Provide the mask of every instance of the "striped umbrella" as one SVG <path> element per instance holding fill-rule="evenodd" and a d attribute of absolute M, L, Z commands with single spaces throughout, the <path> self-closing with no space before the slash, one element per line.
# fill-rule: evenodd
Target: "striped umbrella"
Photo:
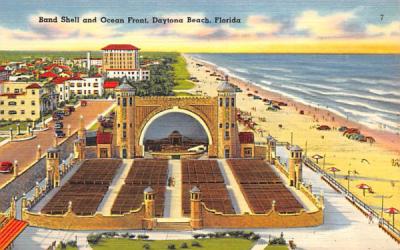
<path fill-rule="evenodd" d="M 395 222 L 394 218 L 395 214 L 399 214 L 400 212 L 399 210 L 393 207 L 392 207 L 385 209 L 384 212 L 392 215 L 392 224 L 394 228 L 394 222 Z"/>
<path fill-rule="evenodd" d="M 332 168 L 328 168 L 328 172 L 329 171 L 333 172 L 335 178 L 336 176 L 335 177 L 336 172 L 340 172 L 341 170 L 335 167 L 330 167 Z"/>
<path fill-rule="evenodd" d="M 365 190 L 372 188 L 368 185 L 364 183 L 361 184 L 357 185 L 356 187 L 363 190 L 363 195 L 365 198 Z"/>

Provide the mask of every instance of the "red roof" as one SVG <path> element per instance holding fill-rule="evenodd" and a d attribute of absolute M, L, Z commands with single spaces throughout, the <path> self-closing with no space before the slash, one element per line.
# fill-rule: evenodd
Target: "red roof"
<path fill-rule="evenodd" d="M 96 140 L 97 144 L 112 144 L 112 142 L 113 134 L 110 132 L 102 132 L 98 131 L 97 134 L 97 138 Z"/>
<path fill-rule="evenodd" d="M 99 73 L 98 73 L 93 76 L 95 77 L 101 77 L 103 76 Z"/>
<path fill-rule="evenodd" d="M 50 71 L 46 72 L 40 75 L 40 78 L 54 78 L 58 77 L 58 75 L 52 72 L 48 72 Z"/>
<path fill-rule="evenodd" d="M 7 224 L 0 228 L 0 249 L 6 249 L 18 236 L 27 226 L 27 222 L 22 221 L 14 219 L 10 219 L 7 223 Z"/>
<path fill-rule="evenodd" d="M 5 71 L 5 66 L 0 66 L 0 71 Z"/>
<path fill-rule="evenodd" d="M 253 144 L 254 142 L 254 136 L 253 132 L 239 132 L 239 140 L 241 144 Z"/>
<path fill-rule="evenodd" d="M 80 77 L 78 76 L 74 76 L 68 79 L 69 80 L 84 80 Z"/>
<path fill-rule="evenodd" d="M 34 83 L 26 87 L 26 89 L 40 89 L 41 87 L 38 83 Z"/>
<path fill-rule="evenodd" d="M 104 89 L 113 89 L 119 86 L 119 82 L 117 81 L 107 81 L 105 82 L 104 83 Z"/>
<path fill-rule="evenodd" d="M 51 81 L 55 84 L 63 84 L 66 80 L 70 79 L 67 77 L 58 77 L 54 79 Z"/>
<path fill-rule="evenodd" d="M 128 44 L 109 44 L 111 45 L 107 45 L 107 46 L 102 48 L 102 50 L 138 50 L 140 49 L 132 45 Z"/>

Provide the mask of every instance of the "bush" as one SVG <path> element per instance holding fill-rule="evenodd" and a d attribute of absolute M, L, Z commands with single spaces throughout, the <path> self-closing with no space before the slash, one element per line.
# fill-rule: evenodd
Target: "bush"
<path fill-rule="evenodd" d="M 61 240 L 58 246 L 60 249 L 66 249 L 67 247 L 66 243 L 62 241 Z"/>
<path fill-rule="evenodd" d="M 75 240 L 70 240 L 72 241 L 68 241 L 67 244 L 69 246 L 73 247 L 77 247 L 77 241 Z"/>
<path fill-rule="evenodd" d="M 102 234 L 91 234 L 87 236 L 87 241 L 91 244 L 96 244 L 101 240 Z"/>
<path fill-rule="evenodd" d="M 150 249 L 150 245 L 146 243 L 146 244 L 143 245 L 143 249 L 148 250 Z"/>
<path fill-rule="evenodd" d="M 144 239 L 144 240 L 149 238 L 149 236 L 144 234 L 140 234 L 136 236 L 138 237 L 136 238 L 140 239 Z"/>
<path fill-rule="evenodd" d="M 184 249 L 188 248 L 188 244 L 185 242 L 181 244 L 180 248 L 184 248 Z"/>
<path fill-rule="evenodd" d="M 169 244 L 167 248 L 167 249 L 171 250 L 176 249 L 175 245 L 173 244 Z"/>
<path fill-rule="evenodd" d="M 195 241 L 191 243 L 191 246 L 196 247 L 201 247 L 201 244 L 199 242 Z"/>
<path fill-rule="evenodd" d="M 270 242 L 270 244 L 275 245 L 286 245 L 286 241 L 285 240 L 283 237 L 278 237 L 280 238 L 273 238 Z"/>

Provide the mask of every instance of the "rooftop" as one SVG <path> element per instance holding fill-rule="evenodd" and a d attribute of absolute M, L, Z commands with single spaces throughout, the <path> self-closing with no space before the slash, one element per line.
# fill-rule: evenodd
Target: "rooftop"
<path fill-rule="evenodd" d="M 109 45 L 108 45 L 102 48 L 102 50 L 138 50 L 140 49 L 130 44 L 111 44 Z"/>

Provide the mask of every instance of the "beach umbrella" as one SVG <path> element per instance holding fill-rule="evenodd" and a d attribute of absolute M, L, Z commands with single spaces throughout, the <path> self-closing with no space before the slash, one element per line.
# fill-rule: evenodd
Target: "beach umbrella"
<path fill-rule="evenodd" d="M 333 172 L 335 178 L 336 176 L 335 177 L 336 172 L 340 172 L 341 170 L 335 167 L 330 167 L 332 168 L 328 168 L 328 172 L 329 171 Z"/>
<path fill-rule="evenodd" d="M 356 186 L 356 187 L 363 190 L 363 195 L 365 198 L 365 190 L 372 188 L 368 185 L 364 183 L 362 183 Z"/>
<path fill-rule="evenodd" d="M 393 207 L 392 207 L 385 209 L 384 212 L 392 215 L 392 224 L 394 228 L 394 221 L 395 223 L 394 218 L 395 214 L 399 214 L 400 212 L 399 210 Z"/>
<path fill-rule="evenodd" d="M 315 159 L 317 164 L 318 164 L 318 160 L 322 159 L 324 157 L 318 154 L 316 154 L 311 157 L 314 159 Z"/>

